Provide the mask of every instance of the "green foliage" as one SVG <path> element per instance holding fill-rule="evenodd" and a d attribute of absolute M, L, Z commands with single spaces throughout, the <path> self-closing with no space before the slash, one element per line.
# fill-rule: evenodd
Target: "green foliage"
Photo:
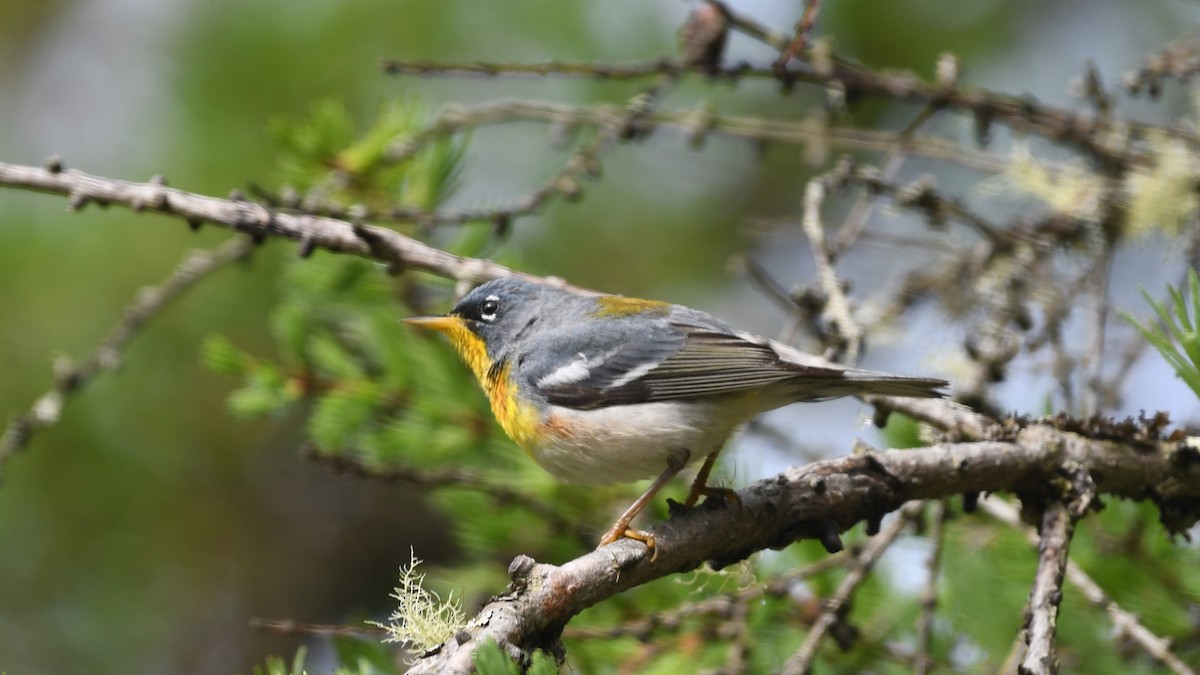
<path fill-rule="evenodd" d="M 355 664 L 358 670 L 356 672 L 365 674 L 369 673 L 383 675 L 399 675 L 400 671 L 397 662 L 393 657 L 390 650 L 383 644 L 373 639 L 369 640 L 345 637 L 334 638 L 334 646 L 339 662 L 343 664 Z"/>
<path fill-rule="evenodd" d="M 245 383 L 243 387 L 231 395 L 229 405 L 232 412 L 239 417 L 246 418 L 261 417 L 280 410 L 298 399 L 299 392 L 279 368 L 273 364 L 259 361 L 237 348 L 226 337 L 219 335 L 210 335 L 202 346 L 202 361 L 213 371 L 242 378 Z"/>
<path fill-rule="evenodd" d="M 245 353 L 238 349 L 226 337 L 219 335 L 210 335 L 201 347 L 201 357 L 204 364 L 214 372 L 234 376 L 242 376 L 246 372 L 248 359 Z"/>
<path fill-rule="evenodd" d="M 371 652 L 361 641 L 338 641 L 338 652 L 341 663 L 354 663 L 353 667 L 339 666 L 332 675 L 398 675 L 399 672 L 386 657 L 376 650 Z M 290 666 L 280 656 L 267 657 L 265 667 L 257 666 L 252 670 L 253 675 L 309 675 L 304 666 L 307 654 L 306 647 L 299 647 Z M 347 648 L 341 646 L 353 642 L 365 647 L 356 646 Z"/>
<path fill-rule="evenodd" d="M 1200 277 L 1195 269 L 1190 269 L 1188 277 L 1190 301 L 1175 287 L 1168 285 L 1168 292 L 1171 297 L 1171 304 L 1156 302 L 1144 289 L 1140 289 L 1143 296 L 1157 316 L 1158 323 L 1151 321 L 1139 322 L 1128 312 L 1119 310 L 1122 317 L 1134 327 L 1166 360 L 1197 396 L 1200 396 L 1200 333 L 1196 328 L 1200 319 Z"/>
<path fill-rule="evenodd" d="M 887 422 L 881 433 L 888 447 L 893 448 L 907 448 L 920 447 L 926 444 L 921 438 L 921 425 L 915 420 L 905 415 L 893 412 L 888 415 Z"/>
<path fill-rule="evenodd" d="M 327 100 L 313 105 L 307 118 L 299 121 L 280 119 L 272 124 L 273 135 L 281 151 L 278 172 L 281 181 L 309 196 L 338 203 L 359 202 L 378 207 L 401 203 L 428 209 L 443 201 L 456 187 L 466 142 L 463 138 L 440 138 L 406 161 L 397 163 L 390 158 L 392 148 L 409 139 L 427 124 L 428 112 L 411 101 L 383 103 L 371 128 L 359 135 L 349 112 L 341 101 Z"/>
<path fill-rule="evenodd" d="M 290 667 L 281 657 L 275 656 L 268 657 L 265 667 L 255 667 L 253 671 L 253 675 L 301 675 L 306 673 L 303 666 L 306 656 L 306 648 L 302 647 L 298 649 Z"/>
<path fill-rule="evenodd" d="M 1120 606 L 1138 616 L 1150 631 L 1163 636 L 1182 636 L 1194 633 L 1196 622 L 1194 611 L 1200 604 L 1200 570 L 1195 566 L 1195 546 L 1181 546 L 1165 535 L 1159 523 L 1157 508 L 1151 503 L 1113 500 L 1107 503 L 1104 513 L 1081 521 L 1070 555 Z M 1086 631 L 1083 626 L 1073 626 L 1067 634 L 1073 640 L 1080 633 L 1097 643 L 1094 648 L 1116 660 L 1118 656 L 1108 635 L 1099 631 Z M 1178 641 L 1173 650 L 1187 663 L 1200 663 L 1200 644 L 1185 638 Z M 1076 601 L 1073 607 L 1064 607 L 1063 612 L 1079 612 L 1071 615 L 1100 615 L 1099 609 L 1082 609 L 1083 599 L 1068 591 L 1067 599 Z M 1127 662 L 1138 666 L 1137 672 L 1158 672 L 1140 653 Z M 1084 649 L 1093 649 L 1084 642 Z"/>

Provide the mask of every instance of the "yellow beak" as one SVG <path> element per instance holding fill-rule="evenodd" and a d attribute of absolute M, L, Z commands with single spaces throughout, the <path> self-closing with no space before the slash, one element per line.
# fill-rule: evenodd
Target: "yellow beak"
<path fill-rule="evenodd" d="M 461 328 L 463 327 L 463 322 L 461 318 L 453 316 L 424 316 L 422 317 L 412 317 L 401 319 L 403 323 L 423 328 L 446 332 Z"/>

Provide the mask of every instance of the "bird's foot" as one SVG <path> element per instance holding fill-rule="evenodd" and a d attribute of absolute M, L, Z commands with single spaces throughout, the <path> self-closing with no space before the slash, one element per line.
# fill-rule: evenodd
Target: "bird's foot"
<path fill-rule="evenodd" d="M 716 487 L 705 485 L 693 484 L 685 501 L 683 506 L 690 507 L 695 506 L 702 496 L 707 498 L 716 497 L 720 497 L 727 505 L 731 503 L 741 509 L 742 501 L 736 491 L 728 488 Z"/>
<path fill-rule="evenodd" d="M 623 539 L 630 539 L 642 542 L 646 545 L 648 551 L 651 555 L 650 562 L 654 562 L 657 558 L 658 551 L 654 534 L 646 531 L 628 528 L 628 522 L 623 522 L 619 520 L 601 539 L 597 548 L 602 548 Z"/>

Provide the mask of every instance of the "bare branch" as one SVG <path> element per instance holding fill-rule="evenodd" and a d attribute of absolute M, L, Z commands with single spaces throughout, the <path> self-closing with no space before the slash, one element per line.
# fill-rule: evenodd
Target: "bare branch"
<path fill-rule="evenodd" d="M 833 266 L 829 249 L 826 243 L 820 212 L 825 193 L 824 178 L 818 177 L 808 183 L 804 196 L 802 225 L 809 242 L 817 275 L 825 296 L 824 316 L 832 327 L 836 342 L 833 346 L 843 361 L 853 364 L 859 355 L 864 333 L 853 319 L 849 305 Z"/>
<path fill-rule="evenodd" d="M 850 128 L 830 127 L 811 121 L 769 120 L 753 117 L 725 116 L 706 112 L 700 117 L 689 111 L 660 111 L 645 114 L 641 124 L 647 135 L 660 127 L 684 132 L 694 142 L 703 141 L 709 134 L 759 142 L 803 145 L 820 144 L 852 150 L 885 152 L 896 145 L 898 137 L 894 133 Z M 445 108 L 433 124 L 392 149 L 390 158 L 397 162 L 415 153 L 433 140 L 453 133 L 486 125 L 522 121 L 538 121 L 556 124 L 605 126 L 620 122 L 624 109 L 612 105 L 579 106 L 529 101 L 498 101 L 470 107 L 454 106 Z M 903 141 L 910 154 L 947 161 L 988 173 L 999 173 L 1010 167 L 1010 160 L 1001 156 L 971 149 L 951 141 L 931 138 L 914 138 Z M 470 218 L 450 220 L 445 210 L 423 215 L 409 207 L 386 212 L 389 217 L 412 221 L 428 218 L 430 223 L 461 222 Z M 486 214 L 476 218 L 487 220 Z"/>
<path fill-rule="evenodd" d="M 1170 44 L 1159 53 L 1146 57 L 1140 67 L 1125 74 L 1122 78 L 1122 83 L 1132 94 L 1140 94 L 1144 88 L 1152 99 L 1160 94 L 1163 80 L 1169 77 L 1178 79 L 1185 82 L 1193 75 L 1200 71 L 1200 31 L 1193 31 Z"/>
<path fill-rule="evenodd" d="M 923 675 L 931 669 L 931 651 L 934 617 L 938 601 L 937 582 L 939 578 L 941 557 L 945 547 L 944 528 L 947 512 L 945 500 L 934 502 L 930 515 L 929 537 L 932 543 L 932 549 L 926 564 L 927 578 L 921 597 L 921 615 L 918 623 L 917 644 L 917 655 L 914 667 L 914 675 Z"/>
<path fill-rule="evenodd" d="M 782 71 L 791 59 L 797 57 L 805 50 L 809 34 L 815 25 L 820 9 L 820 0 L 806 0 L 804 12 L 796 26 L 794 38 L 773 65 L 774 70 Z"/>
<path fill-rule="evenodd" d="M 782 32 L 776 31 L 770 27 L 755 20 L 748 16 L 728 10 L 728 5 L 724 5 L 730 16 L 732 26 L 744 34 L 765 44 L 780 52 L 790 45 L 790 38 Z"/>
<path fill-rule="evenodd" d="M 1075 562 L 1067 561 L 1066 580 L 1080 590 L 1092 604 L 1102 609 L 1108 614 L 1119 634 L 1128 637 L 1154 659 L 1178 675 L 1196 675 L 1196 670 L 1186 665 L 1170 651 L 1170 641 L 1154 634 L 1143 625 L 1135 615 L 1125 610 L 1107 595 L 1101 587 Z M 1025 530 L 1026 535 L 1031 544 L 1038 545 L 1038 536 L 1022 524 L 1016 508 L 1009 503 L 996 499 L 987 499 L 980 502 L 980 506 L 986 513 L 1011 526 Z"/>
<path fill-rule="evenodd" d="M 902 185 L 890 182 L 886 168 L 882 170 L 863 164 L 845 175 L 845 180 L 862 185 L 870 196 L 882 195 L 893 199 L 899 206 L 921 212 L 932 225 L 939 225 L 952 218 L 964 223 L 978 234 L 994 244 L 1011 243 L 1015 236 L 968 207 L 959 200 L 939 193 L 931 177 L 922 177 L 908 184 Z M 845 250 L 854 240 L 847 234 L 845 239 L 840 232 L 836 248 L 838 252 Z M 896 148 L 905 147 L 905 141 L 897 144 L 889 153 L 897 152 Z M 888 161 L 889 166 L 896 165 Z"/>
<path fill-rule="evenodd" d="M 616 65 L 593 63 L 552 61 L 537 63 L 447 62 L 422 60 L 408 61 L 393 59 L 381 59 L 380 65 L 386 73 L 397 75 L 477 75 L 489 77 L 520 75 L 544 76 L 557 75 L 583 76 L 604 80 L 621 80 L 640 79 L 670 73 L 680 69 L 680 64 L 667 58 L 659 61 Z"/>
<path fill-rule="evenodd" d="M 953 79 L 929 84 L 913 73 L 900 71 L 876 71 L 848 62 L 835 60 L 827 64 L 810 63 L 806 69 L 778 71 L 772 67 L 741 66 L 714 70 L 714 77 L 736 80 L 745 77 L 777 79 L 786 90 L 800 84 L 841 87 L 849 95 L 876 96 L 892 100 L 959 111 L 974 116 L 983 137 L 989 124 L 999 121 L 1019 131 L 1033 131 L 1053 141 L 1076 148 L 1094 157 L 1118 166 L 1148 161 L 1146 156 L 1108 145 L 1106 139 L 1126 128 L 1133 138 L 1142 138 L 1150 134 L 1165 134 L 1194 145 L 1200 144 L 1200 134 L 1181 125 L 1162 125 L 1131 120 L 1089 116 L 1043 104 L 1029 97 L 1017 97 L 983 89 L 960 87 Z M 558 74 L 616 79 L 646 77 L 672 70 L 670 61 L 614 66 L 580 63 L 506 64 L 405 62 L 385 61 L 385 69 L 396 74 Z M 745 31 L 747 19 L 731 12 L 733 27 Z M 781 51 L 787 48 L 791 38 L 783 37 L 776 47 Z"/>
<path fill-rule="evenodd" d="M 365 625 L 318 624 L 299 622 L 289 619 L 276 619 L 252 618 L 249 627 L 274 634 L 296 636 L 349 637 L 374 636 L 386 635 L 386 631 L 382 628 Z"/>
<path fill-rule="evenodd" d="M 156 287 L 143 288 L 125 309 L 122 317 L 105 338 L 79 364 L 57 363 L 53 387 L 36 401 L 31 408 L 9 423 L 0 439 L 0 469 L 8 458 L 25 446 L 36 431 L 57 424 L 69 396 L 79 390 L 102 371 L 113 370 L 119 366 L 123 350 L 156 315 L 200 281 L 231 263 L 247 256 L 253 249 L 252 240 L 238 237 L 212 250 L 191 252 L 162 284 Z"/>
<path fill-rule="evenodd" d="M 1026 650 L 1017 671 L 1023 675 L 1048 675 L 1057 672 L 1058 668 L 1055 641 L 1058 610 L 1062 597 L 1062 582 L 1066 567 L 1069 544 L 1074 528 L 1074 519 L 1070 517 L 1066 504 L 1057 501 L 1050 504 L 1045 511 L 1041 527 L 1042 531 L 1038 566 L 1029 601 L 1030 614 L 1028 618 L 1025 638 Z"/>
<path fill-rule="evenodd" d="M 0 163 L 0 185 L 52 193 L 70 197 L 72 209 L 79 209 L 91 201 L 101 205 L 117 204 L 141 211 L 164 214 L 196 226 L 211 224 L 246 233 L 254 237 L 277 236 L 300 242 L 305 253 L 316 248 L 370 258 L 392 265 L 425 271 L 453 279 L 477 282 L 513 273 L 506 268 L 486 260 L 463 258 L 432 247 L 390 229 L 357 224 L 332 218 L 274 212 L 259 204 L 238 199 L 220 199 L 167 187 L 159 182 L 137 183 L 105 178 L 55 166 L 44 168 Z"/>
<path fill-rule="evenodd" d="M 665 69 L 652 84 L 629 99 L 621 109 L 612 111 L 604 120 L 594 119 L 590 121 L 599 127 L 595 137 L 572 154 L 562 168 L 536 188 L 517 198 L 510 205 L 480 209 L 449 209 L 427 210 L 419 207 L 397 206 L 378 213 L 363 210 L 363 217 L 367 219 L 401 222 L 416 222 L 424 225 L 490 222 L 503 226 L 515 218 L 532 214 L 557 196 L 574 202 L 582 196 L 581 178 L 598 177 L 602 171 L 599 159 L 619 141 L 643 137 L 649 132 L 644 123 L 650 118 L 663 95 L 678 82 L 680 70 L 673 66 Z M 404 161 L 438 138 L 494 121 L 502 121 L 508 104 L 497 106 L 484 106 L 467 113 L 454 109 L 444 111 L 435 122 L 420 132 L 393 147 L 389 153 L 389 160 L 395 162 Z M 348 211 L 332 206 L 325 215 L 348 216 Z"/>
<path fill-rule="evenodd" d="M 1064 488 L 1065 496 L 1052 500 L 1043 512 L 1040 529 L 1039 560 L 1028 602 L 1030 612 L 1026 624 L 1025 640 L 1027 648 L 1017 670 L 1022 675 L 1052 675 L 1058 668 L 1055 640 L 1058 611 L 1063 596 L 1062 585 L 1068 562 L 1068 553 L 1076 522 L 1090 509 L 1095 492 L 1095 486 L 1086 470 L 1065 465 L 1070 483 Z"/>
<path fill-rule="evenodd" d="M 900 131 L 898 141 L 884 153 L 877 176 L 881 182 L 892 181 L 907 158 L 907 154 L 904 150 L 907 143 L 935 116 L 936 110 L 933 106 L 926 106 Z M 867 191 L 859 196 L 848 214 L 843 220 L 831 249 L 835 257 L 839 257 L 851 247 L 865 227 L 874 208 L 875 191 Z"/>

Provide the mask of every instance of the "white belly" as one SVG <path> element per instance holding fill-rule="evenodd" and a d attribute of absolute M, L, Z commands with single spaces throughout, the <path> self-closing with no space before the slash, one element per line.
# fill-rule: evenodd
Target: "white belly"
<path fill-rule="evenodd" d="M 540 466 L 560 480 L 568 482 L 597 485 L 632 481 L 656 476 L 666 469 L 672 456 L 687 454 L 686 461 L 695 461 L 720 450 L 737 425 L 738 417 L 718 405 L 706 402 L 654 402 L 586 410 L 556 409 L 553 426 L 572 433 L 549 434 L 541 444 L 527 450 Z"/>

